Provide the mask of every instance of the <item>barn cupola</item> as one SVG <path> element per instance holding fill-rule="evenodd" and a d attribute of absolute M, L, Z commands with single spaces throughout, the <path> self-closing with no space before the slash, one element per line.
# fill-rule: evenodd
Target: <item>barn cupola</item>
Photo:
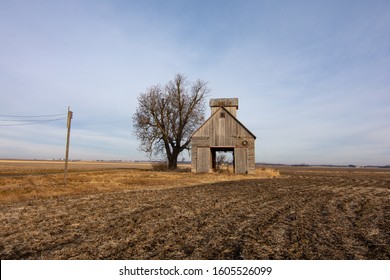
<path fill-rule="evenodd" d="M 236 113 L 238 109 L 238 98 L 218 98 L 216 99 L 210 99 L 211 114 L 213 115 L 220 107 L 224 107 L 227 111 L 235 117 L 237 117 L 236 114 Z"/>

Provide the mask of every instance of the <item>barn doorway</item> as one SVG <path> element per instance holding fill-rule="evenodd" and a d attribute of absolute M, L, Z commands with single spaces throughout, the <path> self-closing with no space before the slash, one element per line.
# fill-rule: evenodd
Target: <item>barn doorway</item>
<path fill-rule="evenodd" d="M 234 147 L 217 147 L 219 148 L 214 147 L 216 148 L 211 148 L 212 162 L 212 170 L 218 172 L 236 173 L 235 172 L 235 166 L 234 151 Z"/>

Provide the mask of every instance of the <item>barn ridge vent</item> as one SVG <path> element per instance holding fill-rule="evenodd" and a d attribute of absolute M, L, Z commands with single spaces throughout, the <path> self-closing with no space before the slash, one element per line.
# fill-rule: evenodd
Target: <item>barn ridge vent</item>
<path fill-rule="evenodd" d="M 214 99 L 210 99 L 209 106 L 210 104 L 211 111 L 211 115 L 215 113 L 220 107 L 223 107 L 228 111 L 235 117 L 236 117 L 238 108 L 238 98 L 218 98 Z"/>

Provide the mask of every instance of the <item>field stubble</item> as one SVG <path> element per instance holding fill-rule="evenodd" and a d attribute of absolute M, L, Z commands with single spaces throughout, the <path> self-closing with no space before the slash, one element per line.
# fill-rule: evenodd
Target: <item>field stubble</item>
<path fill-rule="evenodd" d="M 129 170 L 71 174 L 68 188 L 77 190 L 72 192 L 62 191 L 56 194 L 49 191 L 50 195 L 31 194 L 2 200 L 0 215 L 1 226 L 0 255 L 2 259 L 390 259 L 390 172 L 381 170 L 360 170 L 287 168 L 281 170 L 281 176 L 274 178 L 248 176 L 238 177 L 212 174 L 204 175 L 181 173 L 142 171 L 142 181 L 132 185 L 134 174 Z M 57 188 L 58 175 L 49 175 L 38 181 L 39 176 L 32 178 L 32 188 Z M 21 177 L 19 185 L 3 182 L 11 178 L 1 178 L 1 191 L 10 185 L 16 190 L 26 185 L 20 184 L 28 177 Z M 45 185 L 52 179 L 52 186 Z"/>

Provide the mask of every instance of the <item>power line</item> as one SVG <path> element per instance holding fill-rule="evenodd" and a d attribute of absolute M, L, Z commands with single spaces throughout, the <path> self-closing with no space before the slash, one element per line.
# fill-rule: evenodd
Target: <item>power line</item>
<path fill-rule="evenodd" d="M 33 120 L 29 119 L 0 119 L 0 122 L 30 122 L 45 121 L 50 119 L 43 119 L 41 120 L 37 119 Z M 59 119 L 63 119 L 66 117 L 63 117 Z"/>
<path fill-rule="evenodd" d="M 65 119 L 67 114 L 68 113 L 63 113 L 59 114 L 37 115 L 0 115 L 0 122 L 14 122 L 11 124 L 0 124 L 0 126 L 20 126 L 38 124 L 52 122 Z M 54 118 L 59 116 L 63 116 L 59 118 Z"/>
<path fill-rule="evenodd" d="M 15 115 L 0 115 L 0 117 L 15 118 L 41 118 L 50 117 L 63 116 L 67 115 L 67 113 L 64 113 L 60 114 L 44 115 L 25 116 Z"/>
<path fill-rule="evenodd" d="M 52 122 L 60 120 L 63 120 L 67 118 L 65 117 L 60 118 L 47 120 L 43 120 L 37 121 L 38 120 L 33 121 L 29 121 L 28 123 L 9 124 L 0 124 L 0 126 L 18 126 L 29 125 L 45 123 Z M 27 121 L 29 120 L 25 120 L 23 121 Z M 16 121 L 14 120 L 13 120 L 14 122 Z"/>

